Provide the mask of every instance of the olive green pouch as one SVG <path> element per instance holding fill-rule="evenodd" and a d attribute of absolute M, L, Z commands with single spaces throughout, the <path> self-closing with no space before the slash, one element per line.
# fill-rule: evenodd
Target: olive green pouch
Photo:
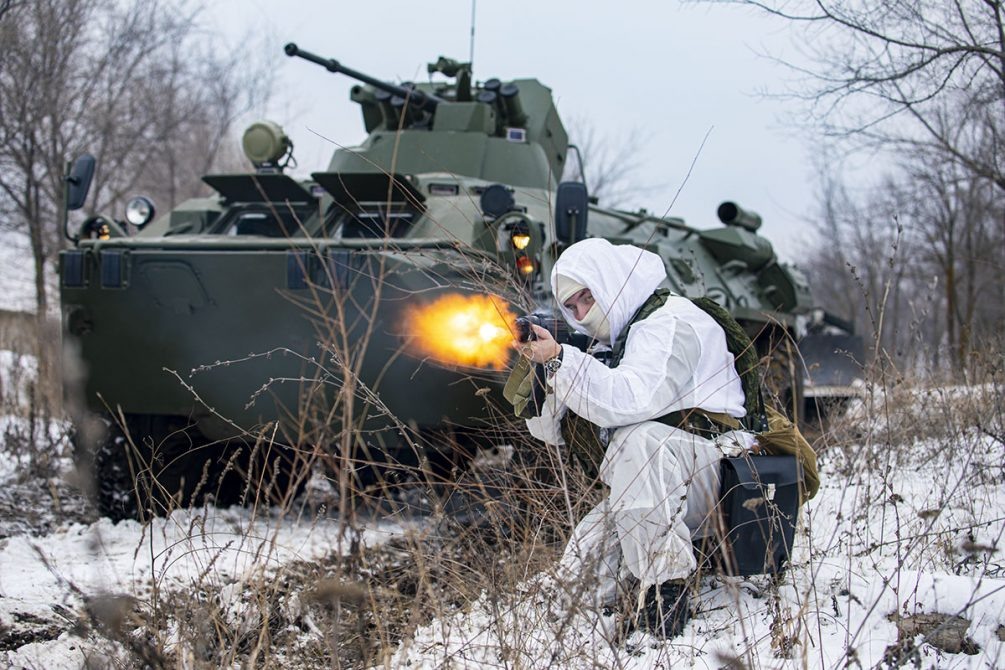
<path fill-rule="evenodd" d="M 785 415 L 771 407 L 766 407 L 769 427 L 767 431 L 761 432 L 756 435 L 760 453 L 777 456 L 796 456 L 802 478 L 800 489 L 801 502 L 811 499 L 815 496 L 820 486 L 820 479 L 815 452 L 796 426 Z"/>
<path fill-rule="evenodd" d="M 522 418 L 531 418 L 537 415 L 532 404 L 534 392 L 534 385 L 535 365 L 528 359 L 521 356 L 513 368 L 503 390 L 503 395 L 514 407 L 515 416 Z"/>

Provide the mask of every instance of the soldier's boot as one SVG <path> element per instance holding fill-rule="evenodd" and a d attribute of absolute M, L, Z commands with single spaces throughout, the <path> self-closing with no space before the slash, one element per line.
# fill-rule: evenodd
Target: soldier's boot
<path fill-rule="evenodd" d="M 650 586 L 645 593 L 642 608 L 638 615 L 638 627 L 661 639 L 668 639 L 678 636 L 690 619 L 689 593 L 685 580 L 671 580 L 658 585 Z"/>

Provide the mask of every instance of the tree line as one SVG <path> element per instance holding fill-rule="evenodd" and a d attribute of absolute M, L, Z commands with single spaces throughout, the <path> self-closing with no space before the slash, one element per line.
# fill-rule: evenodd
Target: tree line
<path fill-rule="evenodd" d="M 191 196 L 206 192 L 199 178 L 222 160 L 234 162 L 234 150 L 228 150 L 234 121 L 265 98 L 269 83 L 264 70 L 249 63 L 247 54 L 214 49 L 216 42 L 201 26 L 199 7 L 182 0 L 148 0 L 124 3 L 113 0 L 0 0 L 0 155 L 0 226 L 28 234 L 32 246 L 38 319 L 44 319 L 52 302 L 47 281 L 59 250 L 66 244 L 60 229 L 63 180 L 67 160 L 87 151 L 98 159 L 95 175 L 84 215 L 121 210 L 125 199 L 140 193 L 150 196 L 162 211 Z"/>
<path fill-rule="evenodd" d="M 790 27 L 804 60 L 787 63 L 797 75 L 788 95 L 804 112 L 809 129 L 843 154 L 853 153 L 890 166 L 874 182 L 852 186 L 840 171 L 823 167 L 820 194 L 819 240 L 807 263 L 815 291 L 828 308 L 855 322 L 875 342 L 877 354 L 905 369 L 945 372 L 962 379 L 978 364 L 1001 361 L 1005 329 L 1005 8 L 1000 0 L 789 0 L 769 1 L 741 0 L 735 3 L 775 17 Z"/>

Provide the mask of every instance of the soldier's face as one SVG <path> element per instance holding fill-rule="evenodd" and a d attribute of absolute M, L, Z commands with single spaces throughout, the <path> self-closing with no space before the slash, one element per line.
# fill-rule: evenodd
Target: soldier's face
<path fill-rule="evenodd" d="M 587 287 L 574 294 L 567 300 L 562 305 L 571 312 L 575 320 L 582 321 L 595 303 L 592 293 Z"/>

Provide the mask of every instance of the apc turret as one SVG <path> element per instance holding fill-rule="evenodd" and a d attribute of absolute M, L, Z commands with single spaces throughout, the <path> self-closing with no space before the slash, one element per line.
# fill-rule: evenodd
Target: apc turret
<path fill-rule="evenodd" d="M 457 82 L 440 84 L 425 83 L 396 86 L 347 67 L 333 59 L 325 59 L 288 43 L 286 53 L 320 65 L 332 72 L 343 74 L 364 83 L 351 89 L 351 99 L 361 106 L 365 130 L 370 134 L 366 141 L 352 153 L 336 152 L 328 172 L 391 172 L 410 174 L 448 172 L 518 186 L 554 189 L 564 169 L 568 148 L 568 136 L 555 108 L 549 89 L 532 78 L 503 83 L 497 79 L 491 79 L 472 89 L 469 65 L 443 58 L 428 67 L 433 72 L 453 73 Z"/>

